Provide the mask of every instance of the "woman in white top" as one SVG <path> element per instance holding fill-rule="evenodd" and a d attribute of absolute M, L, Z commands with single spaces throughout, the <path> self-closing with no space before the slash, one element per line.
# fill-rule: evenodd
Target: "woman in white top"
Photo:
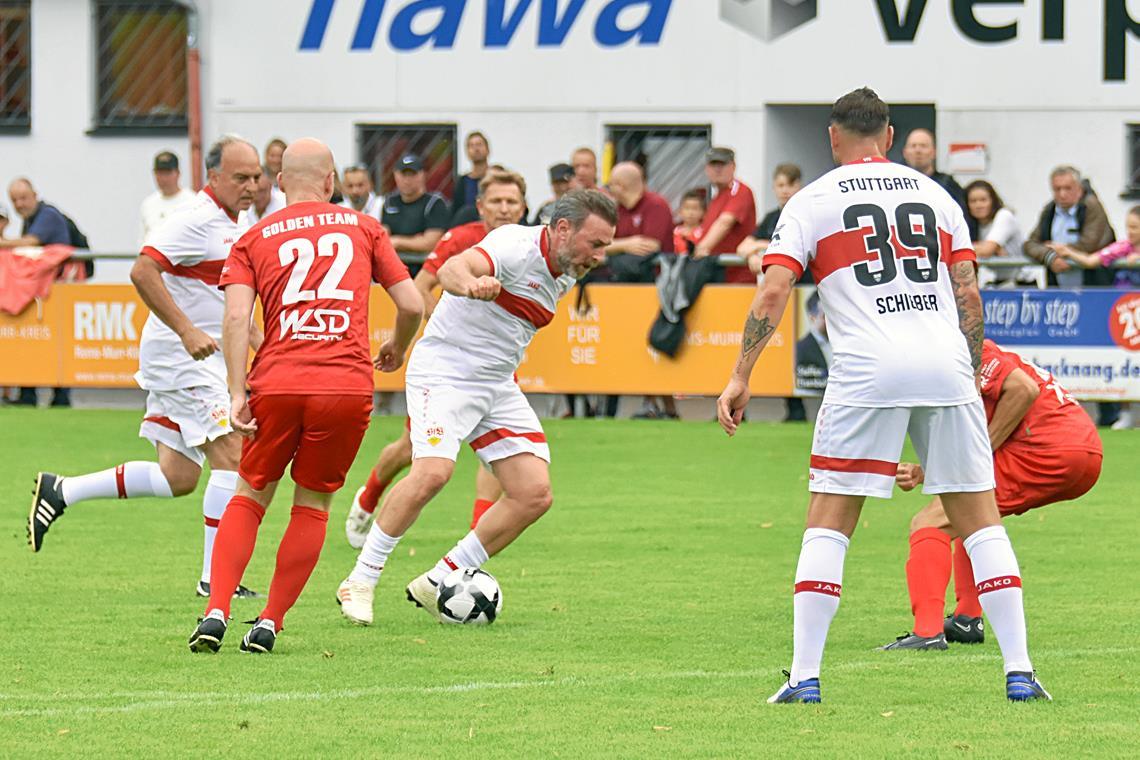
<path fill-rule="evenodd" d="M 1013 213 L 1007 208 L 991 183 L 984 180 L 975 180 L 966 187 L 968 213 L 976 224 L 978 232 L 974 246 L 979 263 L 983 263 L 988 259 L 999 257 L 1023 257 L 1022 246 L 1026 239 Z M 1020 270 L 983 267 L 979 278 L 981 285 L 1022 284 L 1038 284 L 1040 276 L 1034 267 L 1027 267 Z"/>

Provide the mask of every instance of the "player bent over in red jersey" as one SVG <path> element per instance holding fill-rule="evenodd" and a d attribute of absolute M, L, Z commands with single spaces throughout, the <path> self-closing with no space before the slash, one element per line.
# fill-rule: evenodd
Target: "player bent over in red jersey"
<path fill-rule="evenodd" d="M 987 339 L 983 344 L 981 388 L 994 457 L 997 504 L 1002 517 L 1017 515 L 1044 505 L 1078 498 L 1094 487 L 1101 470 L 1102 446 L 1094 424 L 1072 396 L 1047 372 Z M 953 614 L 943 619 L 945 593 L 951 574 L 951 540 L 957 538 L 938 496 L 912 519 L 906 575 L 914 619 L 914 633 L 902 636 L 882 649 L 947 649 L 946 642 L 979 643 L 984 639 L 979 589 L 974 579 L 973 568 L 961 540 L 954 541 L 953 566 L 957 604 Z M 925 472 L 919 464 L 900 463 L 896 482 L 907 492 L 925 481 Z"/>
<path fill-rule="evenodd" d="M 468 442 L 482 461 L 492 466 L 505 491 L 468 534 L 432 568 L 407 585 L 408 599 L 438 619 L 434 592 L 440 580 L 456 567 L 478 567 L 507 546 L 548 510 L 552 502 L 549 469 L 550 452 L 540 422 L 513 378 L 524 352 L 539 328 L 551 323 L 558 302 L 581 277 L 600 264 L 616 230 L 615 202 L 595 189 L 569 192 L 556 203 L 549 226 L 506 225 L 491 232 L 476 246 L 451 259 L 438 273 L 444 292 L 423 335 L 409 358 L 406 389 L 414 459 L 409 474 L 392 488 L 377 515 L 354 569 L 336 592 L 345 618 L 364 626 L 373 622 L 373 592 L 389 555 L 424 507 L 450 480 L 460 445 Z"/>
<path fill-rule="evenodd" d="M 481 220 L 454 227 L 445 234 L 415 277 L 414 282 L 425 300 L 425 319 L 429 318 L 436 302 L 433 292 L 439 282 L 438 271 L 450 258 L 476 246 L 489 232 L 505 225 L 519 223 L 525 211 L 526 180 L 514 172 L 491 171 L 481 180 L 476 204 Z M 345 523 L 346 539 L 354 549 L 362 548 L 370 527 L 373 515 L 382 494 L 396 476 L 412 463 L 412 451 L 409 420 L 399 438 L 384 447 L 364 486 L 357 490 Z M 475 526 L 481 516 L 502 494 L 501 486 L 491 471 L 481 466 L 476 475 L 476 494 L 471 526 Z"/>
<path fill-rule="evenodd" d="M 383 372 L 398 369 L 422 317 L 422 300 L 384 230 L 374 218 L 327 202 L 333 191 L 333 158 L 325 144 L 306 138 L 287 147 L 279 180 L 289 204 L 250 229 L 233 247 L 220 276 L 226 299 L 223 338 L 234 428 L 244 435 L 238 485 L 219 526 L 212 566 L 213 585 L 205 616 L 189 640 L 191 652 L 218 651 L 230 611 L 230 594 L 250 560 L 261 519 L 288 464 L 295 487 L 291 517 L 280 545 L 266 606 L 240 644 L 243 651 L 270 653 L 285 619 L 314 569 L 324 542 L 329 506 L 356 454 L 369 421 L 373 385 L 368 336 L 369 291 L 372 280 L 386 287 L 398 310 L 393 338 L 381 346 L 374 365 Z M 247 329 L 256 297 L 261 298 L 267 333 L 248 376 L 251 398 L 246 397 Z"/>

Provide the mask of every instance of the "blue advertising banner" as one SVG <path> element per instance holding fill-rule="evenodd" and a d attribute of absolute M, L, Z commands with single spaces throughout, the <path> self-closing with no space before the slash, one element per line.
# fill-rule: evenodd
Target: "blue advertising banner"
<path fill-rule="evenodd" d="M 1004 347 L 1016 351 L 1025 359 L 1051 372 L 1062 385 L 1080 399 L 1140 400 L 1140 292 L 1110 289 L 1098 290 L 1048 290 L 983 290 L 986 336 Z"/>

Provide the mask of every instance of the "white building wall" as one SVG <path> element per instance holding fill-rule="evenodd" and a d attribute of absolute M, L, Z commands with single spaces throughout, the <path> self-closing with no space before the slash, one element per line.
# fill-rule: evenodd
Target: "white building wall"
<path fill-rule="evenodd" d="M 823 124 L 766 122 L 766 104 L 828 103 L 847 88 L 870 83 L 890 102 L 935 102 L 943 168 L 949 142 L 986 142 L 991 162 L 987 173 L 1027 229 L 1048 197 L 1048 168 L 1059 162 L 1073 162 L 1091 177 L 1118 229 L 1128 202 L 1118 197 L 1126 181 L 1125 122 L 1140 120 L 1140 41 L 1128 37 L 1126 82 L 1102 82 L 1104 34 L 1102 0 L 1068 0 L 1064 41 L 1040 41 L 1042 1 L 976 7 L 979 18 L 990 25 L 1018 22 L 1017 39 L 989 46 L 968 40 L 955 25 L 947 2 L 929 2 L 912 44 L 886 42 L 877 3 L 821 1 L 818 18 L 773 40 L 759 39 L 724 22 L 713 0 L 673 0 L 659 44 L 605 48 L 595 41 L 595 22 L 613 0 L 590 0 L 560 46 L 537 47 L 539 7 L 550 0 L 533 0 L 512 42 L 502 50 L 483 47 L 484 2 L 467 0 L 454 47 L 395 52 L 389 46 L 390 23 L 411 0 L 388 0 L 371 51 L 349 50 L 362 3 L 337 1 L 320 51 L 297 49 L 313 0 L 200 0 L 204 140 L 234 130 L 262 147 L 270 136 L 316 136 L 329 142 L 340 165 L 357 160 L 354 123 L 456 122 L 459 133 L 484 129 L 492 141 L 493 159 L 518 168 L 528 180 L 532 207 L 548 195 L 546 168 L 583 143 L 600 151 L 607 123 L 712 123 L 714 142 L 737 148 L 739 175 L 756 190 L 761 209 L 771 206 L 770 168 L 809 140 L 824 140 Z M 33 123 L 30 135 L 0 135 L 0 181 L 27 174 L 45 197 L 71 213 L 99 250 L 131 250 L 136 246 L 138 202 L 153 189 L 150 170 L 154 153 L 169 148 L 181 156 L 185 183 L 190 180 L 186 137 L 89 137 L 94 89 L 91 10 L 88 0 L 35 0 L 32 13 Z M 630 3 L 620 17 L 627 28 L 639 24 L 652 2 Z M 417 19 L 417 30 L 430 30 L 439 18 L 428 14 Z M 1128 12 L 1140 19 L 1140 0 L 1128 0 Z"/>

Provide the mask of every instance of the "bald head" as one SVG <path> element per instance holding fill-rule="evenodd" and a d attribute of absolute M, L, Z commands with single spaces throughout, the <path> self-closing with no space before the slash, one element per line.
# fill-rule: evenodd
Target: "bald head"
<path fill-rule="evenodd" d="M 641 167 L 637 163 L 627 161 L 616 164 L 611 171 L 609 188 L 617 201 L 627 208 L 631 208 L 636 205 L 644 194 L 644 181 Z"/>
<path fill-rule="evenodd" d="M 327 203 L 333 192 L 335 167 L 332 152 L 325 143 L 313 138 L 302 138 L 291 143 L 283 152 L 280 184 L 285 193 L 289 204 L 305 201 L 319 200 Z"/>
<path fill-rule="evenodd" d="M 34 213 L 38 204 L 38 197 L 30 181 L 25 178 L 17 178 L 10 183 L 8 192 L 13 208 L 17 214 L 26 219 Z"/>

